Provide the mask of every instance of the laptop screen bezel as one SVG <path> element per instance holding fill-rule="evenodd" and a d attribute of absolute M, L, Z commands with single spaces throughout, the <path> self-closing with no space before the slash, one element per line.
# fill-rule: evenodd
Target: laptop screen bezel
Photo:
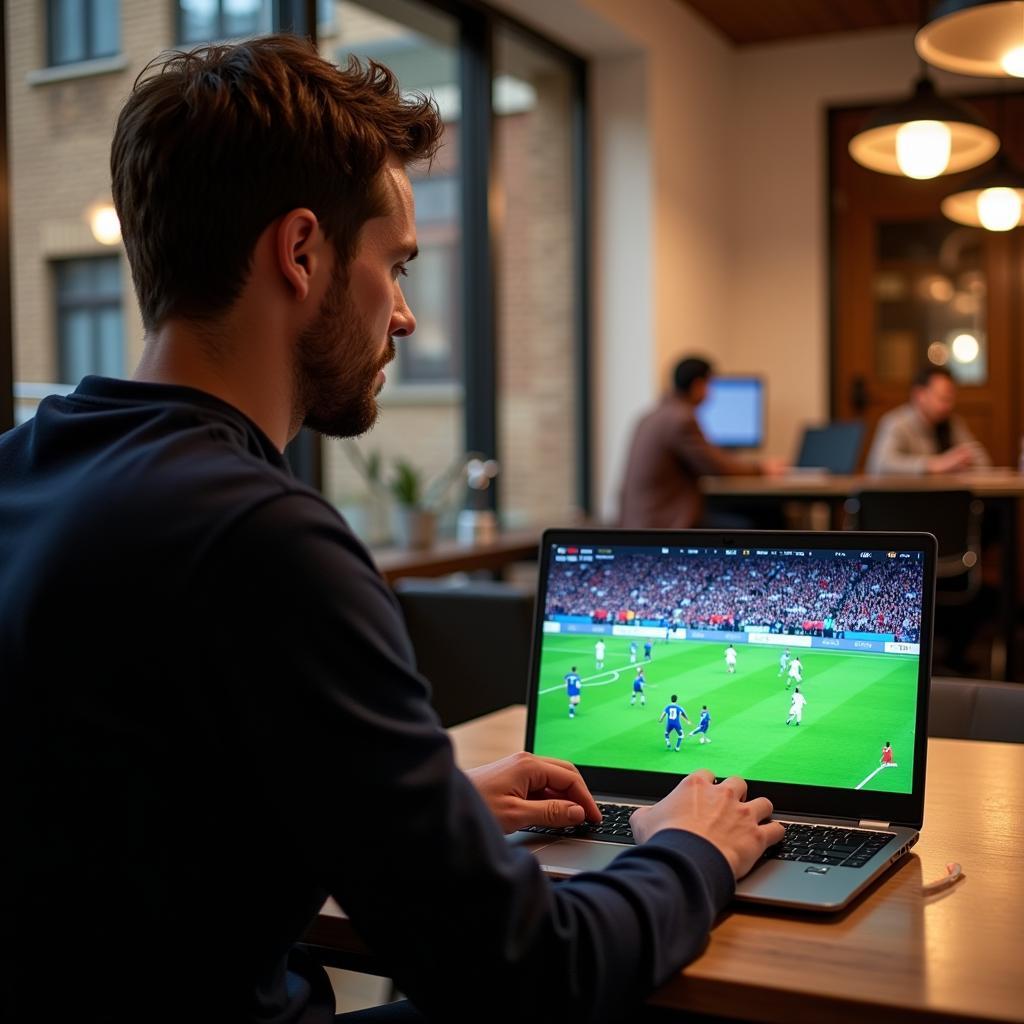
<path fill-rule="evenodd" d="M 919 551 L 924 555 L 924 576 L 912 790 L 909 795 L 752 780 L 748 780 L 748 796 L 766 796 L 772 801 L 776 812 L 860 820 L 871 819 L 920 828 L 923 822 L 927 743 L 927 729 L 933 635 L 936 539 L 927 533 L 726 531 L 706 530 L 671 531 L 651 530 L 564 529 L 545 530 L 541 540 L 538 587 L 530 663 L 526 748 L 533 753 L 535 746 L 540 671 L 547 586 L 553 548 L 560 546 L 663 547 L 760 547 L 850 550 Z M 577 764 L 592 792 L 642 800 L 659 800 L 674 787 L 683 775 Z"/>

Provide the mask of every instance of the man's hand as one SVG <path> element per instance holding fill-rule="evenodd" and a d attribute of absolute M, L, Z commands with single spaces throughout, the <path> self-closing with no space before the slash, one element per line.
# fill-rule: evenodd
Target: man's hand
<path fill-rule="evenodd" d="M 791 468 L 788 462 L 784 459 L 777 457 L 765 457 L 760 462 L 761 470 L 764 475 L 771 477 L 778 477 L 787 474 Z"/>
<path fill-rule="evenodd" d="M 969 442 L 957 445 L 938 455 L 930 457 L 926 466 L 930 473 L 952 473 L 971 468 L 978 461 L 977 456 L 978 444 Z"/>
<path fill-rule="evenodd" d="M 725 856 L 737 880 L 746 874 L 769 846 L 782 841 L 785 828 L 779 823 L 758 824 L 769 818 L 773 810 L 771 802 L 763 797 L 746 802 L 747 784 L 739 777 L 731 777 L 716 785 L 711 771 L 703 769 L 690 774 L 670 793 L 656 804 L 639 808 L 630 819 L 636 842 L 644 842 L 660 830 L 668 828 L 684 829 L 706 838 Z"/>
<path fill-rule="evenodd" d="M 602 816 L 593 798 L 576 767 L 568 762 L 521 752 L 490 764 L 466 771 L 467 775 L 490 808 L 504 832 L 509 833 L 529 825 L 544 825 L 550 827 L 563 827 L 580 824 L 585 820 L 600 821 Z"/>

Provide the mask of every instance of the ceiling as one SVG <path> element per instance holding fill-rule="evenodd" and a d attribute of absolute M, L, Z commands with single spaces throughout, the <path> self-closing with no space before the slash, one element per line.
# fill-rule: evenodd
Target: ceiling
<path fill-rule="evenodd" d="M 680 0 L 698 13 L 738 46 L 808 37 L 832 33 L 916 25 L 922 20 L 923 9 L 927 5 L 920 0 Z"/>

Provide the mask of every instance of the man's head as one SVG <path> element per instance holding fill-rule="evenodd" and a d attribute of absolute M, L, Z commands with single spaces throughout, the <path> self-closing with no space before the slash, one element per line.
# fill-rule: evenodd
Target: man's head
<path fill-rule="evenodd" d="M 676 393 L 694 405 L 698 405 L 705 399 L 712 370 L 711 364 L 705 360 L 697 357 L 687 357 L 678 363 L 674 372 L 674 385 Z"/>
<path fill-rule="evenodd" d="M 434 155 L 443 129 L 435 106 L 428 99 L 404 100 L 393 74 L 379 65 L 354 62 L 342 70 L 321 59 L 307 40 L 282 35 L 168 55 L 143 72 L 119 117 L 111 153 L 113 193 L 145 327 L 150 335 L 170 321 L 185 321 L 212 336 L 243 293 L 253 273 L 257 243 L 278 227 L 301 239 L 302 230 L 329 243 L 331 279 L 315 314 L 307 318 L 296 344 L 294 366 L 296 407 L 309 426 L 334 434 L 362 432 L 374 422 L 381 367 L 393 356 L 392 334 L 410 334 L 415 324 L 395 281 L 415 249 L 412 196 L 404 166 Z M 279 243 L 282 278 L 289 260 L 304 261 L 300 244 L 290 253 Z M 391 286 L 384 289 L 381 274 L 391 276 Z"/>
<path fill-rule="evenodd" d="M 951 373 L 945 367 L 929 366 L 918 373 L 913 382 L 911 392 L 911 402 L 925 420 L 932 425 L 936 425 L 947 422 L 953 414 L 956 402 L 956 386 Z"/>

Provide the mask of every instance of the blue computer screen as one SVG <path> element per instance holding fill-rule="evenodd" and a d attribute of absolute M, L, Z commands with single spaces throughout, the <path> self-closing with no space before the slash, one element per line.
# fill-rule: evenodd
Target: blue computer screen
<path fill-rule="evenodd" d="M 763 442 L 763 381 L 756 377 L 715 377 L 711 379 L 707 399 L 697 408 L 697 419 L 705 435 L 712 443 L 724 447 L 759 447 Z"/>

